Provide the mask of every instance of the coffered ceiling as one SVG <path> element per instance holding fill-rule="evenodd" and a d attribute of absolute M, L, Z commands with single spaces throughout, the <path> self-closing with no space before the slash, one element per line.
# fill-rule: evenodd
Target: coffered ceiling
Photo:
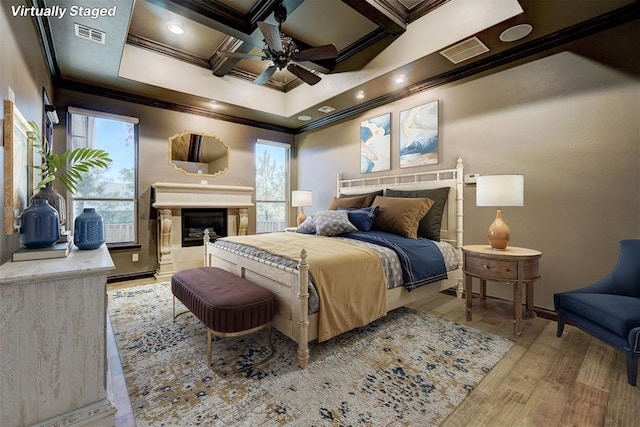
<path fill-rule="evenodd" d="M 93 0 L 82 2 L 84 7 L 116 8 L 115 15 L 96 18 L 67 15 L 62 18 L 41 18 L 37 21 L 49 65 L 56 85 L 165 108 L 170 108 L 293 133 L 317 128 L 418 91 L 523 59 L 588 35 L 638 18 L 638 3 L 632 0 L 271 0 Z M 256 85 L 252 81 L 271 64 L 270 60 L 229 58 L 216 55 L 220 51 L 263 56 L 264 37 L 257 25 L 261 20 L 278 26 L 272 11 L 282 5 L 288 14 L 281 27 L 282 33 L 292 38 L 299 50 L 333 43 L 338 51 L 337 58 L 299 62 L 322 79 L 312 87 L 284 69 L 277 71 L 265 85 Z M 443 56 L 442 50 L 475 36 L 488 50 L 456 64 Z M 519 24 L 531 24 L 532 32 L 517 41 L 500 41 L 501 32 Z M 70 8 L 79 3 L 74 0 L 29 0 L 34 4 Z M 181 26 L 182 34 L 170 32 L 169 25 Z"/>

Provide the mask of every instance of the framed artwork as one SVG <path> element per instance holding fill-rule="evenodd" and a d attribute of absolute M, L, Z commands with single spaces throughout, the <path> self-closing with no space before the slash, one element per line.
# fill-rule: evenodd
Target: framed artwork
<path fill-rule="evenodd" d="M 18 231 L 15 220 L 28 205 L 31 185 L 29 177 L 29 166 L 32 155 L 28 133 L 31 129 L 27 121 L 22 115 L 13 102 L 9 100 L 4 100 L 4 195 L 4 212 L 5 216 L 4 229 L 5 234 L 10 235 Z"/>
<path fill-rule="evenodd" d="M 360 126 L 361 168 L 361 173 L 367 173 L 381 171 L 390 170 L 390 141 L 391 119 L 391 112 L 380 116 L 362 121 Z"/>
<path fill-rule="evenodd" d="M 439 162 L 438 123 L 438 100 L 433 102 L 402 111 L 400 115 L 400 168 L 437 164 Z"/>

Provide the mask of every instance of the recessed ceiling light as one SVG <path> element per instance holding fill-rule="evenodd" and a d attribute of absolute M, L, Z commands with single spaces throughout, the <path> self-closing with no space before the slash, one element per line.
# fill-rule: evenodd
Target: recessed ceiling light
<path fill-rule="evenodd" d="M 320 108 L 318 108 L 318 111 L 325 113 L 327 113 L 331 112 L 335 110 L 335 108 L 328 106 L 324 106 Z"/>
<path fill-rule="evenodd" d="M 219 103 L 215 100 L 210 100 L 209 103 L 210 106 L 214 108 L 219 106 Z"/>
<path fill-rule="evenodd" d="M 363 91 L 362 90 L 357 92 L 356 97 L 358 99 L 364 99 L 365 95 Z"/>
<path fill-rule="evenodd" d="M 183 34 L 185 30 L 184 29 L 183 27 L 177 24 L 173 23 L 169 23 L 167 26 L 168 30 L 173 33 L 176 34 Z"/>
<path fill-rule="evenodd" d="M 530 24 L 519 24 L 506 29 L 501 33 L 499 37 L 501 41 L 506 42 L 511 42 L 519 40 L 525 37 L 530 34 L 533 28 Z"/>
<path fill-rule="evenodd" d="M 298 116 L 297 119 L 301 121 L 308 121 L 312 119 L 312 117 L 307 115 L 300 115 L 302 116 Z"/>
<path fill-rule="evenodd" d="M 403 74 L 399 74 L 401 75 L 396 76 L 395 81 L 397 83 L 403 83 L 405 80 L 405 76 Z"/>

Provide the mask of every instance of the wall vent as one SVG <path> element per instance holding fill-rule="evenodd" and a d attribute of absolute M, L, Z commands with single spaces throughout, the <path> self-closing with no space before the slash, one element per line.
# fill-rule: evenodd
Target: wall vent
<path fill-rule="evenodd" d="M 106 44 L 105 43 L 106 34 L 99 30 L 94 29 L 90 27 L 76 23 L 74 23 L 75 29 L 75 35 L 81 38 L 85 39 L 102 44 Z"/>
<path fill-rule="evenodd" d="M 443 56 L 455 64 L 459 63 L 489 51 L 489 48 L 485 45 L 475 36 L 454 45 L 440 52 Z"/>

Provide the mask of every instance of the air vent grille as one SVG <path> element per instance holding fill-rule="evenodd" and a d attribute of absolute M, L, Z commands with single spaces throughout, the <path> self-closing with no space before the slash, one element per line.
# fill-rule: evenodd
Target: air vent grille
<path fill-rule="evenodd" d="M 455 64 L 459 63 L 489 51 L 489 48 L 485 45 L 475 36 L 454 45 L 440 52 L 443 56 Z"/>
<path fill-rule="evenodd" d="M 325 113 L 329 113 L 330 112 L 335 111 L 335 108 L 330 106 L 324 106 L 319 108 L 318 107 L 318 111 Z"/>
<path fill-rule="evenodd" d="M 101 44 L 105 44 L 106 33 L 81 24 L 75 23 L 75 35 L 81 38 L 89 40 Z"/>

